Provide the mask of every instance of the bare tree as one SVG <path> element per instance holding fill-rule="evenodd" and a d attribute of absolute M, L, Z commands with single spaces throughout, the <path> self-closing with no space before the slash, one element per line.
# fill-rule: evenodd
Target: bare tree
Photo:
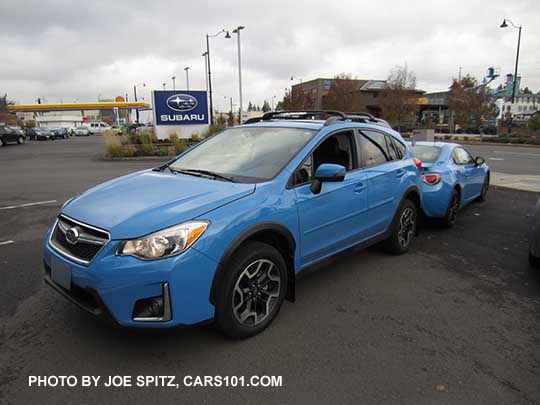
<path fill-rule="evenodd" d="M 360 82 L 352 78 L 351 75 L 342 73 L 334 77 L 328 94 L 323 97 L 323 108 L 326 109 L 337 110 L 346 112 L 363 111 L 364 107 L 360 101 L 358 92 L 359 90 Z"/>
<path fill-rule="evenodd" d="M 416 75 L 408 69 L 407 65 L 403 66 L 396 66 L 390 71 L 383 91 L 381 95 L 380 105 L 382 109 L 382 115 L 388 122 L 397 127 L 399 132 L 404 121 L 409 121 L 414 118 L 418 110 L 416 87 Z"/>

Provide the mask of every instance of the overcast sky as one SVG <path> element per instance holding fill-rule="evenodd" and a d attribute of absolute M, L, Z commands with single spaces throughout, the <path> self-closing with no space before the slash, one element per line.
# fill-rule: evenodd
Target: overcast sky
<path fill-rule="evenodd" d="M 133 84 L 145 82 L 147 87 L 139 89 L 139 96 L 150 102 L 150 89 L 162 87 L 164 81 L 172 89 L 171 76 L 176 76 L 177 89 L 185 87 L 185 66 L 190 66 L 190 89 L 205 89 L 204 66 L 205 34 L 214 34 L 223 28 L 231 30 L 240 24 L 246 27 L 242 32 L 242 54 L 244 105 L 250 100 L 259 104 L 275 96 L 280 100 L 292 76 L 305 81 L 316 77 L 331 77 L 342 72 L 364 79 L 385 79 L 392 66 L 406 64 L 417 75 L 417 87 L 429 91 L 446 90 L 461 65 L 463 74 L 469 73 L 481 79 L 489 66 L 499 67 L 502 75 L 514 70 L 517 30 L 498 28 L 504 17 L 523 27 L 520 64 L 523 85 L 540 92 L 540 8 L 537 0 L 369 1 L 231 1 L 120 1 L 2 0 L 0 6 L 0 92 L 19 103 L 33 103 L 39 96 L 50 102 L 94 101 L 126 94 L 133 100 Z M 229 96 L 238 103 L 238 85 L 236 36 L 231 33 L 232 38 L 216 37 L 210 41 L 214 98 L 216 107 L 228 110 Z"/>

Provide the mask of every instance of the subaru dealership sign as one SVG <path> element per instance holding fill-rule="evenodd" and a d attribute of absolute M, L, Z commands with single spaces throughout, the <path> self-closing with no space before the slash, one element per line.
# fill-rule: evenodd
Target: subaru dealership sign
<path fill-rule="evenodd" d="M 209 120 L 207 96 L 207 91 L 195 91 L 167 90 L 159 91 L 157 90 L 153 92 L 153 103 L 155 122 L 155 126 L 166 125 L 209 125 Z"/>

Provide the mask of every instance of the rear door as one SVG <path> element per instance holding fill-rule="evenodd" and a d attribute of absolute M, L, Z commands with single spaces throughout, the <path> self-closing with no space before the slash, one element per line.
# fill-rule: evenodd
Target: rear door
<path fill-rule="evenodd" d="M 401 150 L 405 150 L 404 145 L 395 144 L 392 136 L 382 131 L 362 129 L 358 133 L 359 140 L 365 166 L 363 171 L 366 176 L 368 191 L 368 200 L 367 231 L 372 237 L 385 232 L 392 220 L 404 190 L 402 180 L 406 172 Z"/>
<path fill-rule="evenodd" d="M 307 264 L 357 243 L 366 237 L 365 226 L 366 222 L 367 202 L 365 175 L 360 168 L 356 142 L 353 129 L 331 134 L 317 146 L 296 171 L 294 175 L 294 188 L 296 197 L 301 237 L 301 245 L 300 249 L 302 264 Z M 323 163 L 333 163 L 342 164 L 348 168 L 343 182 L 323 182 L 320 194 L 314 194 L 310 189 L 317 166 Z M 328 148 L 328 144 L 337 142 L 337 146 Z"/>

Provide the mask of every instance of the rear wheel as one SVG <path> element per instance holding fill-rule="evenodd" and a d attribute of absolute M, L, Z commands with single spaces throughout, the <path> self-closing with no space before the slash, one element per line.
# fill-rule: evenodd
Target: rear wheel
<path fill-rule="evenodd" d="M 216 323 L 219 329 L 229 337 L 238 338 L 245 338 L 259 333 L 269 325 L 277 314 L 283 302 L 287 288 L 287 270 L 285 262 L 280 252 L 270 245 L 258 242 L 250 242 L 238 251 L 227 266 L 226 271 L 219 289 L 219 295 L 216 300 Z"/>
<path fill-rule="evenodd" d="M 25 142 L 25 138 L 23 136 L 19 136 L 17 140 L 18 145 L 19 144 L 23 144 Z"/>
<path fill-rule="evenodd" d="M 2 138 L 0 136 L 0 147 L 3 147 L 5 144 Z"/>
<path fill-rule="evenodd" d="M 487 173 L 482 188 L 480 195 L 477 199 L 477 200 L 482 202 L 486 200 L 487 193 L 489 189 L 490 176 L 489 173 Z"/>
<path fill-rule="evenodd" d="M 397 214 L 391 227 L 391 235 L 385 242 L 385 249 L 389 252 L 395 254 L 404 254 L 409 248 L 413 238 L 416 232 L 418 215 L 415 204 L 409 199 L 402 200 L 403 201 L 398 209 Z"/>
<path fill-rule="evenodd" d="M 443 224 L 448 227 L 450 227 L 454 225 L 457 219 L 459 208 L 460 199 L 459 196 L 459 192 L 455 189 L 454 189 L 451 196 L 449 205 L 445 216 L 443 219 Z"/>

